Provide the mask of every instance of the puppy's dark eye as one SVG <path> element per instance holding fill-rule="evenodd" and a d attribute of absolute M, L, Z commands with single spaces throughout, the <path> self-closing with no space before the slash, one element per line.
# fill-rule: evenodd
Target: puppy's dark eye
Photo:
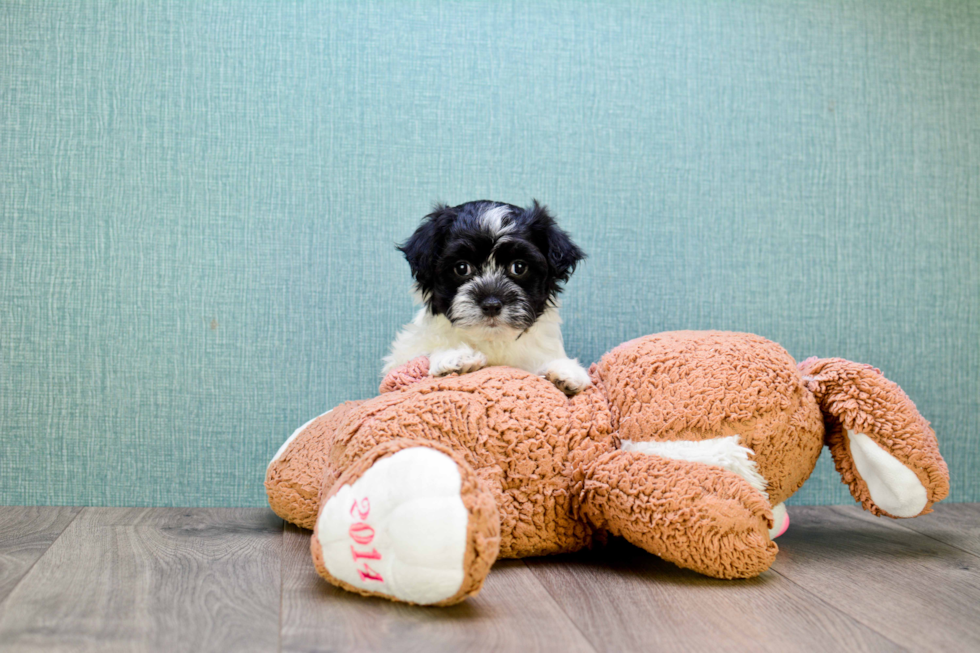
<path fill-rule="evenodd" d="M 462 277 L 466 277 L 470 275 L 472 271 L 470 264 L 464 261 L 461 261 L 456 263 L 454 267 L 454 271 L 458 276 Z"/>
<path fill-rule="evenodd" d="M 511 263 L 509 266 L 508 270 L 511 275 L 515 277 L 520 277 L 524 275 L 527 271 L 527 264 L 523 261 L 518 260 Z"/>

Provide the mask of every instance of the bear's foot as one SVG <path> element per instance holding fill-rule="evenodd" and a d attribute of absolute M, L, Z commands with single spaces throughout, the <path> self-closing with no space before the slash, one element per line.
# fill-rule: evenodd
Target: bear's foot
<path fill-rule="evenodd" d="M 346 472 L 323 503 L 310 547 L 318 572 L 330 582 L 358 593 L 423 605 L 456 603 L 478 592 L 499 548 L 499 517 L 491 495 L 482 488 L 470 467 L 447 452 L 428 446 L 413 446 L 409 443 L 390 442 L 372 449 L 367 456 L 370 465 L 358 474 L 359 464 Z"/>
<path fill-rule="evenodd" d="M 771 540 L 775 539 L 785 533 L 788 529 L 790 522 L 788 513 L 784 503 L 780 503 L 772 507 L 773 519 L 773 527 L 769 529 L 768 533 Z"/>

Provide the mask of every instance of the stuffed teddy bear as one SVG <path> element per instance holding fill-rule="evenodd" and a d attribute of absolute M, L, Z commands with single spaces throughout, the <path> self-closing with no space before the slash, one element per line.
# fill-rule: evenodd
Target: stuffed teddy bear
<path fill-rule="evenodd" d="M 948 494 L 948 472 L 931 428 L 902 390 L 872 367 L 839 359 L 809 359 L 798 365 L 782 347 L 759 336 L 722 332 L 676 332 L 642 337 L 616 347 L 590 368 L 592 386 L 570 399 L 543 378 L 502 366 L 441 378 L 429 377 L 426 358 L 417 359 L 387 375 L 377 398 L 342 405 L 300 427 L 282 446 L 267 469 L 266 486 L 271 508 L 284 519 L 313 531 L 310 548 L 317 573 L 333 584 L 361 594 L 424 605 L 450 605 L 477 593 L 495 559 L 577 551 L 608 532 L 678 565 L 717 578 L 751 578 L 770 568 L 778 549 L 773 540 L 789 523 L 783 504 L 808 478 L 825 443 L 854 498 L 875 515 L 910 517 L 923 514 Z"/>

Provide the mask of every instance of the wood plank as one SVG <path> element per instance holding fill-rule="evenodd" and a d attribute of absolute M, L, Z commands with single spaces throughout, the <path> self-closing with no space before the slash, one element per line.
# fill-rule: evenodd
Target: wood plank
<path fill-rule="evenodd" d="M 792 522 L 789 530 L 780 540 L 781 551 L 773 568 L 781 574 L 871 628 L 910 649 L 926 651 L 980 650 L 980 568 L 976 556 L 900 526 L 890 519 L 866 518 L 859 507 L 792 507 L 790 511 Z"/>
<path fill-rule="evenodd" d="M 79 507 L 0 506 L 0 606 L 22 578 L 58 537 L 81 510 Z"/>
<path fill-rule="evenodd" d="M 282 522 L 267 509 L 85 508 L 7 598 L 0 613 L 0 638 L 6 651 L 228 651 L 275 650 L 278 645 L 280 586 L 279 580 Z"/>
<path fill-rule="evenodd" d="M 331 586 L 316 574 L 310 558 L 310 532 L 287 524 L 284 534 L 282 651 L 346 650 L 394 650 L 408 652 L 511 650 L 532 651 L 593 651 L 588 643 L 520 560 L 499 561 L 493 568 L 480 594 L 458 605 L 446 608 L 426 608 L 359 596 Z"/>
<path fill-rule="evenodd" d="M 615 537 L 604 547 L 571 555 L 527 560 L 529 567 L 599 651 L 652 650 L 733 651 L 760 650 L 781 652 L 807 650 L 889 651 L 901 649 L 895 643 L 851 619 L 848 615 L 811 595 L 772 570 L 755 579 L 730 581 L 713 579 L 674 566 Z"/>
<path fill-rule="evenodd" d="M 892 524 L 921 533 L 964 551 L 980 556 L 980 504 L 970 503 L 968 504 L 939 504 L 934 507 L 934 512 L 921 517 L 891 521 Z M 852 512 L 865 516 L 870 520 L 879 519 L 855 506 Z"/>

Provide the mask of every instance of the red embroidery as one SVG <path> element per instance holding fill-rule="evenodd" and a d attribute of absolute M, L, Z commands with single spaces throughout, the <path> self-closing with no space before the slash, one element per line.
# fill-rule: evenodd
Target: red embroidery
<path fill-rule="evenodd" d="M 353 516 L 356 508 L 358 513 L 358 517 L 362 520 L 366 519 L 370 511 L 370 504 L 369 499 L 366 497 L 360 501 L 361 505 L 358 509 L 358 501 L 355 499 L 350 511 L 351 516 Z"/>
<path fill-rule="evenodd" d="M 354 518 L 355 512 L 360 520 L 349 527 L 349 537 L 357 544 L 365 546 L 371 543 L 375 534 L 374 528 L 365 522 L 370 512 L 370 500 L 366 497 L 359 501 L 355 499 L 350 510 L 350 515 Z M 356 564 L 360 559 L 381 560 L 381 555 L 375 547 L 368 553 L 358 551 L 351 545 L 352 557 Z M 381 574 L 372 570 L 365 561 L 362 569 L 356 569 L 362 581 L 369 580 L 383 582 Z"/>
<path fill-rule="evenodd" d="M 349 535 L 357 544 L 366 545 L 372 541 L 374 536 L 374 528 L 363 522 L 358 522 L 349 527 Z"/>
<path fill-rule="evenodd" d="M 371 553 L 364 553 L 356 551 L 352 544 L 351 549 L 353 558 L 355 562 L 362 558 L 367 559 L 376 560 L 380 560 L 382 556 L 376 549 L 372 549 Z"/>
<path fill-rule="evenodd" d="M 362 581 L 370 580 L 379 581 L 384 581 L 381 575 L 373 571 L 365 562 L 363 571 L 359 569 L 357 570 L 359 574 Z"/>

